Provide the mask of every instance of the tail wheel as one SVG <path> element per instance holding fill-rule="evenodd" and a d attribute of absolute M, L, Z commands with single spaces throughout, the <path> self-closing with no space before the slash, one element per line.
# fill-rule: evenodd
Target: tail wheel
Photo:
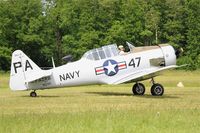
<path fill-rule="evenodd" d="M 134 95 L 143 95 L 145 92 L 145 86 L 141 83 L 137 83 L 133 85 L 135 86 L 132 87 L 132 91 Z"/>
<path fill-rule="evenodd" d="M 30 94 L 31 97 L 37 97 L 37 93 L 34 91 L 33 90 Z"/>
<path fill-rule="evenodd" d="M 153 84 L 153 86 L 151 88 L 151 94 L 154 96 L 162 96 L 164 92 L 164 88 L 161 84 L 155 83 L 157 84 Z"/>

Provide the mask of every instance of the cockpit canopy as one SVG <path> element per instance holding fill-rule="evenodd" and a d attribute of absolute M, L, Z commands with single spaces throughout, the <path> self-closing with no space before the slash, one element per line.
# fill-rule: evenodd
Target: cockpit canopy
<path fill-rule="evenodd" d="M 85 58 L 91 60 L 99 60 L 108 58 L 119 55 L 119 51 L 116 44 L 110 44 L 112 45 L 103 46 L 103 47 L 90 50 L 85 53 L 82 58 Z"/>

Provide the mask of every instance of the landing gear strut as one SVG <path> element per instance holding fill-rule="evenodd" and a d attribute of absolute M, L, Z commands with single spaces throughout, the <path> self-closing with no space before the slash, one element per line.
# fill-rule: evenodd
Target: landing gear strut
<path fill-rule="evenodd" d="M 37 97 L 37 93 L 35 91 L 35 90 L 31 92 L 30 95 L 32 97 Z"/>

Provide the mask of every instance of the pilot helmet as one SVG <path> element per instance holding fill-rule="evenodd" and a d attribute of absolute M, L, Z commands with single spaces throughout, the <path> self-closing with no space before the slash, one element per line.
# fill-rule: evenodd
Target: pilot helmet
<path fill-rule="evenodd" d="M 119 48 L 120 49 L 124 48 L 123 45 L 119 45 L 118 49 Z"/>

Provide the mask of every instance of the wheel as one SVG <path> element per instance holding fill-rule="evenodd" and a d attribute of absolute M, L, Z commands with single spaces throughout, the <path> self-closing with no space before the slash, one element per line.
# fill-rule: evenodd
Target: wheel
<path fill-rule="evenodd" d="M 162 96 L 164 92 L 164 87 L 160 84 L 153 84 L 151 88 L 151 94 L 154 96 Z"/>
<path fill-rule="evenodd" d="M 38 94 L 34 91 L 33 90 L 30 94 L 31 97 L 36 97 L 37 95 Z"/>
<path fill-rule="evenodd" d="M 145 92 L 145 86 L 141 83 L 137 83 L 133 85 L 132 90 L 133 94 L 136 95 L 143 95 Z"/>

